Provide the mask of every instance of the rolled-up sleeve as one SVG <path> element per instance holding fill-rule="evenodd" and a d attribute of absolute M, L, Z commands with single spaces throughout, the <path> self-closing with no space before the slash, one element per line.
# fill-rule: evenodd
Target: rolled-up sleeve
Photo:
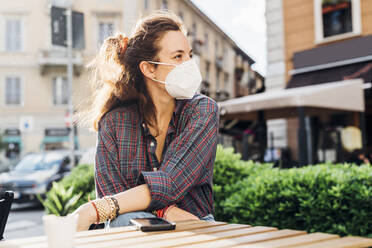
<path fill-rule="evenodd" d="M 212 182 L 213 172 L 213 165 L 215 157 L 217 144 L 219 116 L 216 101 L 210 100 L 205 104 L 208 106 L 201 109 L 197 109 L 189 116 L 191 116 L 182 132 L 174 139 L 166 151 L 162 164 L 159 171 L 152 171 L 142 172 L 145 181 L 149 187 L 151 195 L 151 202 L 148 208 L 149 211 L 160 209 L 175 203 L 184 197 L 192 187 Z"/>
<path fill-rule="evenodd" d="M 98 197 L 102 197 L 106 195 L 111 195 L 116 194 L 122 192 L 125 188 L 126 183 L 120 173 L 120 166 L 118 156 L 118 148 L 115 137 L 115 127 L 114 123 L 115 121 L 114 114 L 108 113 L 102 119 L 99 124 L 98 130 L 97 143 L 95 162 L 95 180 L 96 192 Z"/>

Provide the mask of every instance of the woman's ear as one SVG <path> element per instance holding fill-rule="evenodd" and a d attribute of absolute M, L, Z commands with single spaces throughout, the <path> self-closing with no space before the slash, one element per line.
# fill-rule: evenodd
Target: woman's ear
<path fill-rule="evenodd" d="M 144 76 L 151 79 L 154 78 L 155 74 L 154 76 L 154 69 L 153 65 L 152 65 L 149 63 L 145 61 L 141 61 L 139 65 L 139 68 Z"/>

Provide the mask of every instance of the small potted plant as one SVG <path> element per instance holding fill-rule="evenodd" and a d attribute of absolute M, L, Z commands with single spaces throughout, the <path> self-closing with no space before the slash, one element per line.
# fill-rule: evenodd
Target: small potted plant
<path fill-rule="evenodd" d="M 51 189 L 47 194 L 47 197 L 44 201 L 40 195 L 37 196 L 39 200 L 45 208 L 47 215 L 43 215 L 44 231 L 48 238 L 49 247 L 54 248 L 62 248 L 73 247 L 73 244 L 77 226 L 78 215 L 69 215 L 76 207 L 77 202 L 82 197 L 82 192 L 76 195 L 73 194 L 73 186 L 66 190 L 63 186 L 53 181 L 53 185 Z"/>

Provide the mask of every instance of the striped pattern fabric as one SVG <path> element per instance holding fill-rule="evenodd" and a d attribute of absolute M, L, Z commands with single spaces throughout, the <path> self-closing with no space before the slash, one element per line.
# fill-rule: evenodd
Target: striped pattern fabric
<path fill-rule="evenodd" d="M 212 99 L 201 94 L 197 94 L 191 99 L 176 99 L 176 106 L 166 134 L 162 157 L 162 161 L 158 161 L 156 154 L 156 140 L 139 114 L 136 101 L 128 103 L 107 113 L 99 122 L 95 170 L 95 178 L 97 197 L 116 194 L 142 184 L 148 184 L 152 199 L 147 211 L 151 211 L 161 209 L 173 204 L 201 218 L 209 214 L 214 214 L 214 208 L 212 190 L 213 168 L 216 154 L 219 119 L 217 103 Z"/>

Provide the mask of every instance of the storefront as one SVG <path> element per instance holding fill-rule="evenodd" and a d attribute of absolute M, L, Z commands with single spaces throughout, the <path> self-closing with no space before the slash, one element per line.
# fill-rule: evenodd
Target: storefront
<path fill-rule="evenodd" d="M 21 153 L 22 148 L 22 144 L 21 133 L 19 129 L 15 128 L 8 128 L 10 129 L 5 129 L 4 135 L 2 140 L 4 144 L 5 156 L 6 158 L 10 160 L 14 160 L 19 159 L 19 157 Z"/>
<path fill-rule="evenodd" d="M 46 128 L 44 132 L 44 136 L 45 135 L 41 144 L 41 150 L 53 150 L 68 149 L 69 147 L 69 137 L 70 129 L 68 128 Z M 77 134 L 75 128 L 74 144 L 75 150 L 79 149 L 79 144 Z"/>
<path fill-rule="evenodd" d="M 364 83 L 363 86 L 364 91 L 361 97 L 365 103 L 365 112 L 361 115 L 351 115 L 347 112 L 343 112 L 331 115 L 329 121 L 325 123 L 320 121 L 319 124 L 325 129 L 329 129 L 334 136 L 341 134 L 334 128 L 343 129 L 349 126 L 358 126 L 364 134 L 362 137 L 363 146 L 362 150 L 356 149 L 360 153 L 368 154 L 372 155 L 372 82 L 372 35 L 368 35 L 320 46 L 306 50 L 296 52 L 293 56 L 293 70 L 289 71 L 291 77 L 286 88 L 289 89 L 311 85 L 317 85 L 332 82 L 359 78 Z M 340 155 L 339 161 L 345 160 L 349 154 L 345 153 Z M 353 98 L 349 99 L 343 95 L 345 101 L 355 100 Z M 339 137 L 334 139 L 343 139 Z"/>
<path fill-rule="evenodd" d="M 295 135 L 294 142 L 288 142 L 288 150 L 292 153 L 291 164 L 306 165 L 326 161 L 332 156 L 330 149 L 334 144 L 329 144 L 326 137 L 333 137 L 332 130 L 327 130 L 329 135 L 323 135 L 319 124 L 326 122 L 338 122 L 337 117 L 346 115 L 345 125 L 352 125 L 356 123 L 347 121 L 354 118 L 359 120 L 357 128 L 361 130 L 361 135 L 363 138 L 362 148 L 366 147 L 366 130 L 363 119 L 365 108 L 363 82 L 361 79 L 343 81 L 276 91 L 253 95 L 230 100 L 218 103 L 220 109 L 221 119 L 221 123 L 228 123 L 232 120 L 259 122 L 264 121 L 283 118 L 295 120 L 297 124 L 289 128 L 289 132 Z M 333 153 L 336 153 L 334 162 L 343 160 L 337 152 L 337 146 L 343 145 L 339 141 L 336 145 L 336 149 Z M 274 148 L 262 140 L 261 144 L 266 145 L 265 149 L 259 149 L 262 153 Z M 222 124 L 221 129 L 226 129 L 226 125 Z M 261 153 L 261 158 L 265 155 Z"/>

